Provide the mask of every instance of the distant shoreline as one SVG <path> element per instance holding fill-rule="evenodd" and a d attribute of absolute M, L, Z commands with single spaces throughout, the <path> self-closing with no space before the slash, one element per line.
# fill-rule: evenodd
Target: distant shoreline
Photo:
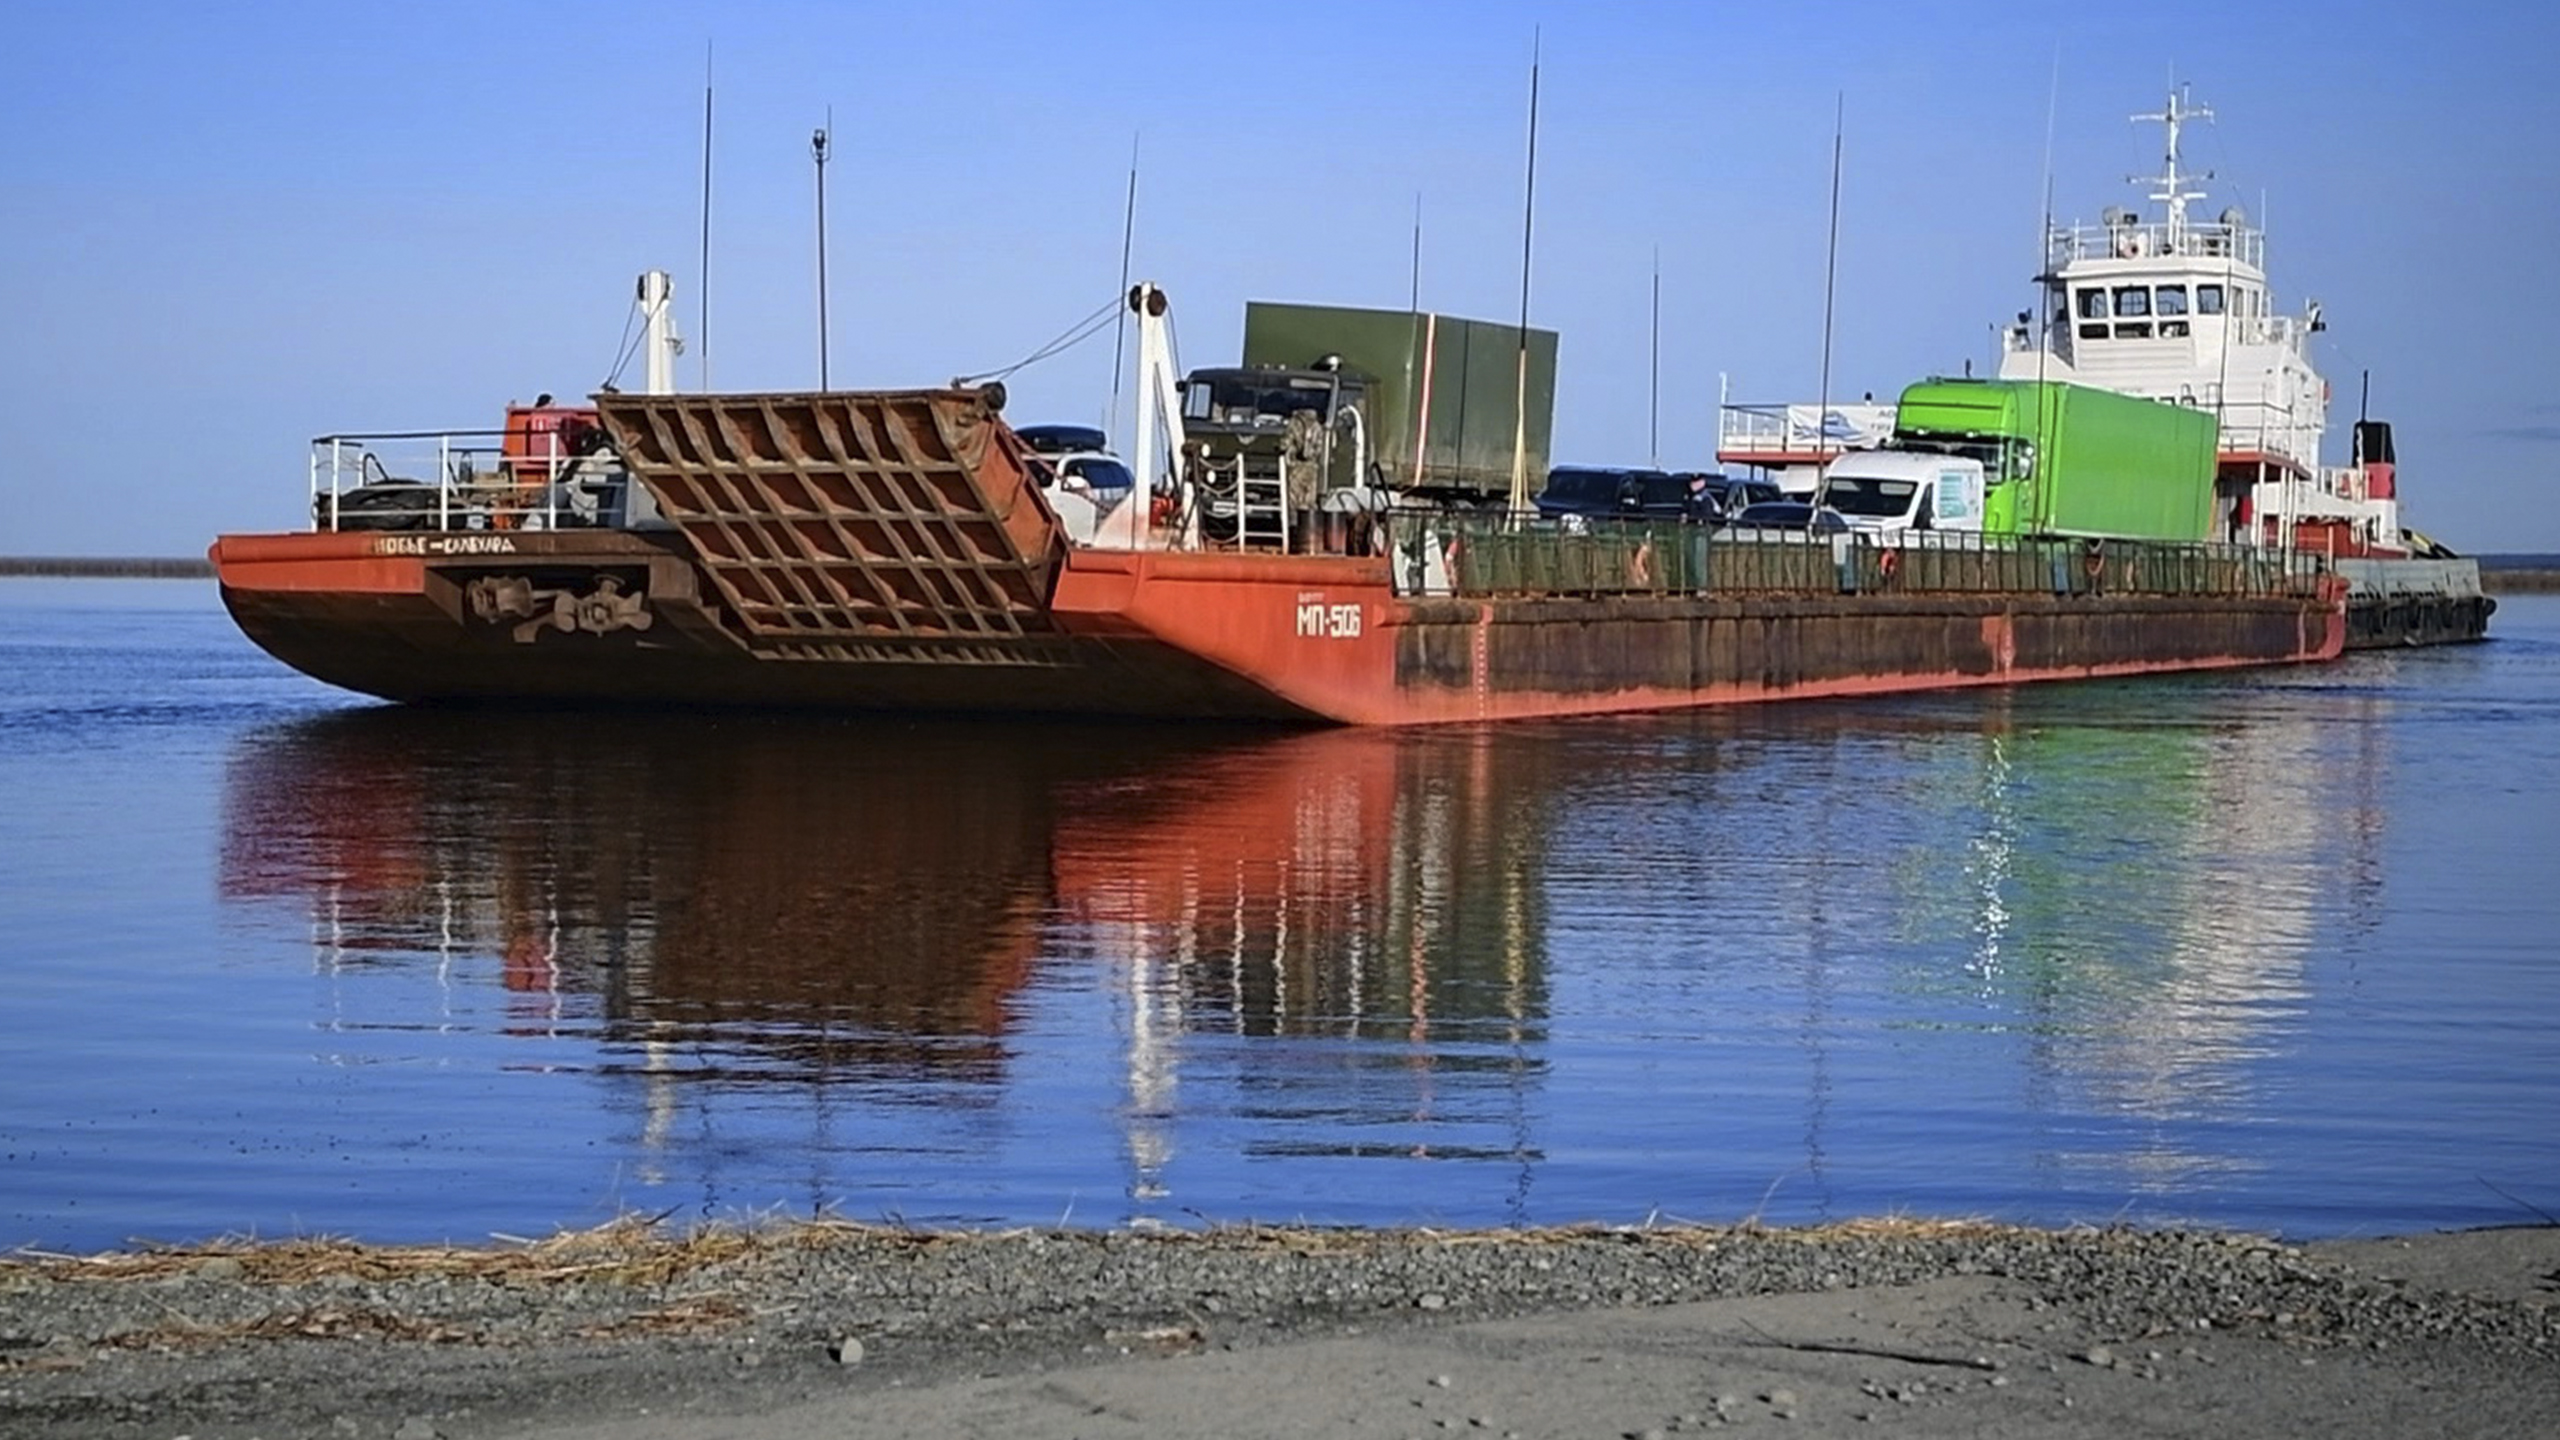
<path fill-rule="evenodd" d="M 0 557 L 0 577 L 210 579 L 215 573 L 209 560 L 191 558 L 117 557 Z M 2483 588 L 2492 594 L 2560 592 L 2560 565 L 2552 556 L 2480 556 Z"/>
<path fill-rule="evenodd" d="M 87 578 L 209 579 L 215 574 L 210 561 L 198 558 L 100 557 L 0 557 L 0 576 Z"/>

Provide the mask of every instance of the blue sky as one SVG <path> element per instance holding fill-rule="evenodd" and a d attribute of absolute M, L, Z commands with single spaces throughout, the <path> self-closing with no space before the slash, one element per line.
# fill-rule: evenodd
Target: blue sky
<path fill-rule="evenodd" d="M 838 385 L 920 386 L 1014 362 L 1114 293 L 1132 138 L 1140 161 L 1136 269 L 1171 292 L 1184 365 L 1231 362 L 1248 298 L 1403 306 L 1420 196 L 1425 306 L 1499 320 L 1517 314 L 1522 145 L 1531 32 L 1544 31 L 1533 322 L 1561 331 L 1557 459 L 1640 463 L 1648 453 L 1650 271 L 1658 247 L 1663 287 L 1661 446 L 1666 463 L 1707 462 L 1720 375 L 1740 400 L 1811 399 L 1818 377 L 1833 106 L 1845 95 L 1846 139 L 1832 392 L 1851 397 L 1989 359 L 1993 322 L 2030 303 L 2053 77 L 2052 194 L 2063 220 L 2139 199 L 2123 178 L 2156 166 L 2158 128 L 2129 124 L 2179 80 L 2218 112 L 2188 154 L 2217 172 L 2207 212 L 2238 202 L 2266 220 L 2280 301 L 2320 298 L 2331 327 L 2315 351 L 2346 419 L 2368 368 L 2376 413 L 2396 422 L 2409 519 L 2464 549 L 2560 551 L 2560 266 L 2560 92 L 2540 73 L 2560 43 L 2551 8 L 2159 3 L 2144 5 L 1323 4 L 277 4 L 231 7 L 20 0 L 0 23 L 0 314 L 0 554 L 191 554 L 220 531 L 296 527 L 307 439 L 320 432 L 491 427 L 507 399 L 590 392 L 611 369 L 640 269 L 673 271 L 683 328 L 698 329 L 700 138 L 706 43 L 717 93 L 709 364 L 718 389 L 803 388 L 816 382 L 810 132 L 830 108 L 831 374 Z M 1014 377 L 1014 419 L 1100 420 L 1112 389 L 1109 336 Z"/>

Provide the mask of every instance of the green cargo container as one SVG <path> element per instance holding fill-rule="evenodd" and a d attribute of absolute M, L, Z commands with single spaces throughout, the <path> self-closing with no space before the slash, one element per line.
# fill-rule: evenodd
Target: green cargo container
<path fill-rule="evenodd" d="M 1370 457 L 1390 489 L 1499 497 L 1510 491 L 1516 440 L 1525 432 L 1524 472 L 1532 492 L 1543 482 L 1550 452 L 1557 333 L 1533 328 L 1526 333 L 1526 427 L 1517 426 L 1522 331 L 1516 326 L 1418 312 L 1251 302 L 1246 311 L 1242 361 L 1246 366 L 1318 370 L 1329 356 L 1366 382 L 1363 409 Z"/>
<path fill-rule="evenodd" d="M 1934 379 L 1910 386 L 1901 397 L 1896 420 L 1896 446 L 1952 450 L 1982 460 L 1989 486 L 1984 528 L 1988 533 L 2103 536 L 2193 542 L 2208 538 L 2213 508 L 2217 434 L 2215 418 L 2205 411 L 2082 386 L 2054 382 Z"/>

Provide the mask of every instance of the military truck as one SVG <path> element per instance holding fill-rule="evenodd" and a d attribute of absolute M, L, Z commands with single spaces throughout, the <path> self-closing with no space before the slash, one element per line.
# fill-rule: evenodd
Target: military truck
<path fill-rule="evenodd" d="M 1287 521 L 1279 509 L 1305 514 L 1380 508 L 1389 501 L 1475 505 L 1506 503 L 1519 447 L 1519 469 L 1533 489 L 1545 477 L 1551 436 L 1557 335 L 1534 327 L 1527 332 L 1525 408 L 1521 407 L 1523 334 L 1519 327 L 1420 312 L 1253 302 L 1246 307 L 1242 366 L 1192 370 L 1181 383 L 1183 433 L 1192 450 L 1189 473 L 1201 492 L 1203 528 L 1215 539 L 1268 540 Z"/>

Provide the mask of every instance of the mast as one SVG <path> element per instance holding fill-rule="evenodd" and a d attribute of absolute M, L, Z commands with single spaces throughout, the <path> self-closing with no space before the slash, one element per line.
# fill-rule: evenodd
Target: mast
<path fill-rule="evenodd" d="M 1422 238 L 1422 192 L 1417 191 L 1414 198 L 1412 228 L 1412 248 L 1410 276 L 1409 312 L 1419 315 L 1419 290 Z"/>
<path fill-rule="evenodd" d="M 829 107 L 828 123 L 812 133 L 811 147 L 816 177 L 816 262 L 819 357 L 819 390 L 829 390 L 828 353 L 828 306 L 825 175 L 831 126 L 831 107 Z"/>
<path fill-rule="evenodd" d="M 707 39 L 703 119 L 700 259 L 698 269 L 698 290 L 699 316 L 695 341 L 700 374 L 700 386 L 707 393 L 711 387 L 710 359 L 708 350 L 709 270 L 711 230 L 713 119 L 712 44 Z"/>
<path fill-rule="evenodd" d="M 1828 386 L 1830 377 L 1836 279 L 1837 244 L 1845 109 L 1845 91 L 1835 98 L 1835 134 L 1831 173 L 1830 212 L 1827 251 L 1819 393 L 1816 420 L 1815 454 L 1819 456 L 1829 436 Z M 1806 528 L 1810 532 L 1827 497 L 1829 461 L 1821 463 Z"/>
<path fill-rule="evenodd" d="M 1659 380 L 1661 280 L 1659 262 L 1659 245 L 1653 250 L 1651 308 L 1650 386 L 1649 413 L 1649 466 L 1659 469 Z"/>
<path fill-rule="evenodd" d="M 645 394 L 664 395 L 675 393 L 676 358 L 683 348 L 674 328 L 673 291 L 671 278 L 666 271 L 653 269 L 642 274 L 638 284 L 638 301 L 644 321 Z"/>
<path fill-rule="evenodd" d="M 1134 230 L 1134 217 L 1138 178 L 1139 136 L 1133 132 L 1131 156 L 1127 180 L 1119 289 L 1123 302 L 1115 332 L 1112 390 L 1106 428 L 1118 424 L 1121 380 L 1125 358 L 1125 346 L 1131 309 L 1126 302 L 1131 292 L 1130 275 Z"/>
<path fill-rule="evenodd" d="M 2199 175 L 2181 175 L 2180 167 L 2181 129 L 2188 121 L 2213 119 L 2210 107 L 2187 105 L 2178 89 L 2171 90 L 2162 112 L 2133 115 L 2134 122 L 2163 122 L 2166 132 L 2165 158 L 2161 175 L 2128 177 L 2132 183 L 2157 185 L 2148 198 L 2164 203 L 2166 249 L 2171 253 L 2183 253 L 2187 201 L 2207 198 L 2204 192 L 2185 189 L 2183 185 L 2197 179 L 2209 180 L 2214 177 L 2209 170 Z"/>
<path fill-rule="evenodd" d="M 1530 488 L 1526 471 L 1526 442 L 1525 433 L 1526 387 L 1529 358 L 1529 312 L 1534 202 L 1540 44 L 1537 33 L 1533 31 L 1533 54 L 1529 100 L 1526 180 L 1524 189 L 1523 254 L 1521 269 L 1521 300 L 1515 382 L 1515 432 L 1509 505 L 1515 516 L 1530 510 Z"/>

